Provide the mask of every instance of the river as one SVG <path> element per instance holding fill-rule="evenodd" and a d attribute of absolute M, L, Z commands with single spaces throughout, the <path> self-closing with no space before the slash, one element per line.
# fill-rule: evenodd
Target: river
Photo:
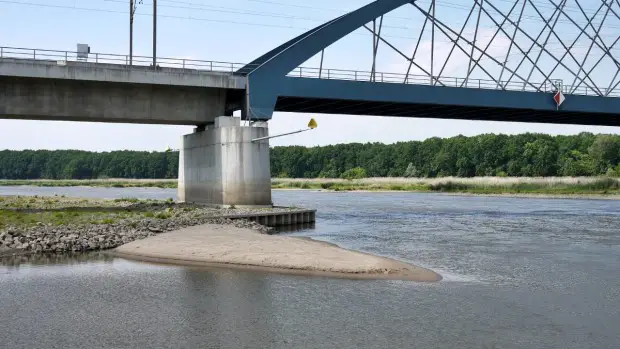
<path fill-rule="evenodd" d="M 96 253 L 47 260 L 5 261 L 0 267 L 0 347 L 16 348 L 436 348 L 620 348 L 620 201 L 501 198 L 404 193 L 336 193 L 301 191 L 274 191 L 274 202 L 280 205 L 294 205 L 319 209 L 315 228 L 289 233 L 335 243 L 341 246 L 395 258 L 433 269 L 444 276 L 443 282 L 428 284 L 400 281 L 364 281 L 246 272 L 235 270 L 190 268 L 139 263 Z M 148 188 L 66 188 L 0 187 L 0 195 L 56 195 L 111 198 L 130 197 L 167 199 L 175 196 L 175 190 Z"/>

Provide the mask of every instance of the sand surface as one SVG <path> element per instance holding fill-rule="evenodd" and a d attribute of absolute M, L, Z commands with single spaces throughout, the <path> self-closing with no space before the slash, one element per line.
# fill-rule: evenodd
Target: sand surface
<path fill-rule="evenodd" d="M 344 249 L 328 243 L 302 238 L 260 234 L 250 229 L 240 228 L 224 225 L 204 225 L 191 227 L 129 243 L 115 249 L 115 254 L 128 258 L 154 262 L 189 265 L 240 267 L 246 269 L 258 269 L 268 271 L 321 275 L 352 278 L 395 279 L 430 282 L 441 280 L 441 276 L 430 270 L 390 259 Z"/>

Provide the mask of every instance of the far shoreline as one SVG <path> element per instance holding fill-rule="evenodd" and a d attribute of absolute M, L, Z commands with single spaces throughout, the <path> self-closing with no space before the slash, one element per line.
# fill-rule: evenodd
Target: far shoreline
<path fill-rule="evenodd" d="M 488 193 L 450 192 L 415 191 L 389 190 L 354 190 L 340 191 L 325 189 L 311 189 L 289 188 L 276 188 L 272 191 L 291 191 L 312 192 L 335 193 L 370 193 L 400 193 L 423 194 L 433 194 L 446 196 L 469 197 L 488 197 L 534 199 L 562 199 L 585 200 L 609 200 L 611 201 L 620 200 L 620 194 L 549 194 L 527 193 Z"/>
<path fill-rule="evenodd" d="M 272 191 L 288 191 L 301 190 L 330 193 L 400 193 L 439 194 L 457 196 L 547 199 L 610 200 L 620 200 L 620 179 L 605 177 L 479 177 L 466 178 L 445 177 L 441 178 L 366 178 L 349 180 L 320 178 L 308 179 L 288 179 L 276 178 L 272 179 Z M 176 179 L 96 179 L 94 180 L 0 180 L 0 187 L 22 187 L 26 188 L 47 187 L 61 188 L 65 187 L 94 188 L 148 188 L 176 189 Z"/>

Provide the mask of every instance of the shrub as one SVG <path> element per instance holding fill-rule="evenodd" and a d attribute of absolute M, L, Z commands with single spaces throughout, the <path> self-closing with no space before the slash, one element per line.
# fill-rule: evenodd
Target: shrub
<path fill-rule="evenodd" d="M 615 169 L 611 167 L 607 169 L 606 176 L 614 178 L 620 178 L 620 165 L 618 165 Z"/>
<path fill-rule="evenodd" d="M 591 184 L 587 185 L 590 189 L 597 190 L 615 190 L 620 189 L 620 183 L 618 180 L 611 178 L 601 178 L 591 183 Z"/>
<path fill-rule="evenodd" d="M 466 190 L 468 189 L 468 185 L 451 181 L 446 181 L 448 182 L 442 182 L 430 185 L 430 189 L 433 191 L 447 192 L 462 191 Z"/>
<path fill-rule="evenodd" d="M 119 199 L 115 199 L 114 202 L 123 202 L 136 203 L 140 200 L 136 198 L 121 198 Z"/>
<path fill-rule="evenodd" d="M 160 212 L 155 215 L 155 218 L 160 219 L 167 219 L 172 217 L 172 214 L 168 212 Z"/>
<path fill-rule="evenodd" d="M 333 182 L 323 182 L 325 183 L 321 183 L 320 185 L 322 189 L 332 189 L 330 188 L 334 187 L 335 183 Z"/>
<path fill-rule="evenodd" d="M 344 179 L 350 180 L 357 179 L 362 179 L 367 177 L 367 173 L 366 170 L 360 167 L 356 167 L 345 171 L 342 175 L 341 177 Z"/>
<path fill-rule="evenodd" d="M 413 164 L 414 163 L 409 163 L 409 164 L 404 174 L 404 177 L 410 178 L 413 177 L 420 177 L 421 175 L 421 171 L 418 170 Z"/>

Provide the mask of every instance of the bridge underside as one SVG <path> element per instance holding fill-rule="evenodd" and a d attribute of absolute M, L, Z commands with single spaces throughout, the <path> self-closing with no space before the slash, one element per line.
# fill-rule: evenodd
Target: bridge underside
<path fill-rule="evenodd" d="M 310 113 L 432 118 L 541 123 L 613 126 L 620 126 L 620 98 L 607 98 L 595 96 L 567 96 L 566 101 L 558 111 L 552 98 L 553 94 L 549 93 L 492 90 L 383 83 L 295 78 L 287 77 L 286 87 L 277 99 L 275 111 Z"/>
<path fill-rule="evenodd" d="M 212 123 L 217 116 L 225 115 L 228 91 L 223 89 L 188 86 L 155 85 L 40 78 L 0 77 L 0 118 L 9 119 L 51 120 L 126 123 L 186 125 L 199 125 Z"/>
<path fill-rule="evenodd" d="M 620 126 L 620 117 L 610 117 L 609 115 L 597 113 L 542 111 L 537 110 L 481 107 L 452 106 L 442 105 L 365 101 L 303 98 L 299 97 L 279 97 L 276 106 L 276 111 L 327 114 L 365 115 L 400 117 L 432 118 L 441 119 L 470 120 L 514 122 L 563 124 L 607 126 Z"/>

